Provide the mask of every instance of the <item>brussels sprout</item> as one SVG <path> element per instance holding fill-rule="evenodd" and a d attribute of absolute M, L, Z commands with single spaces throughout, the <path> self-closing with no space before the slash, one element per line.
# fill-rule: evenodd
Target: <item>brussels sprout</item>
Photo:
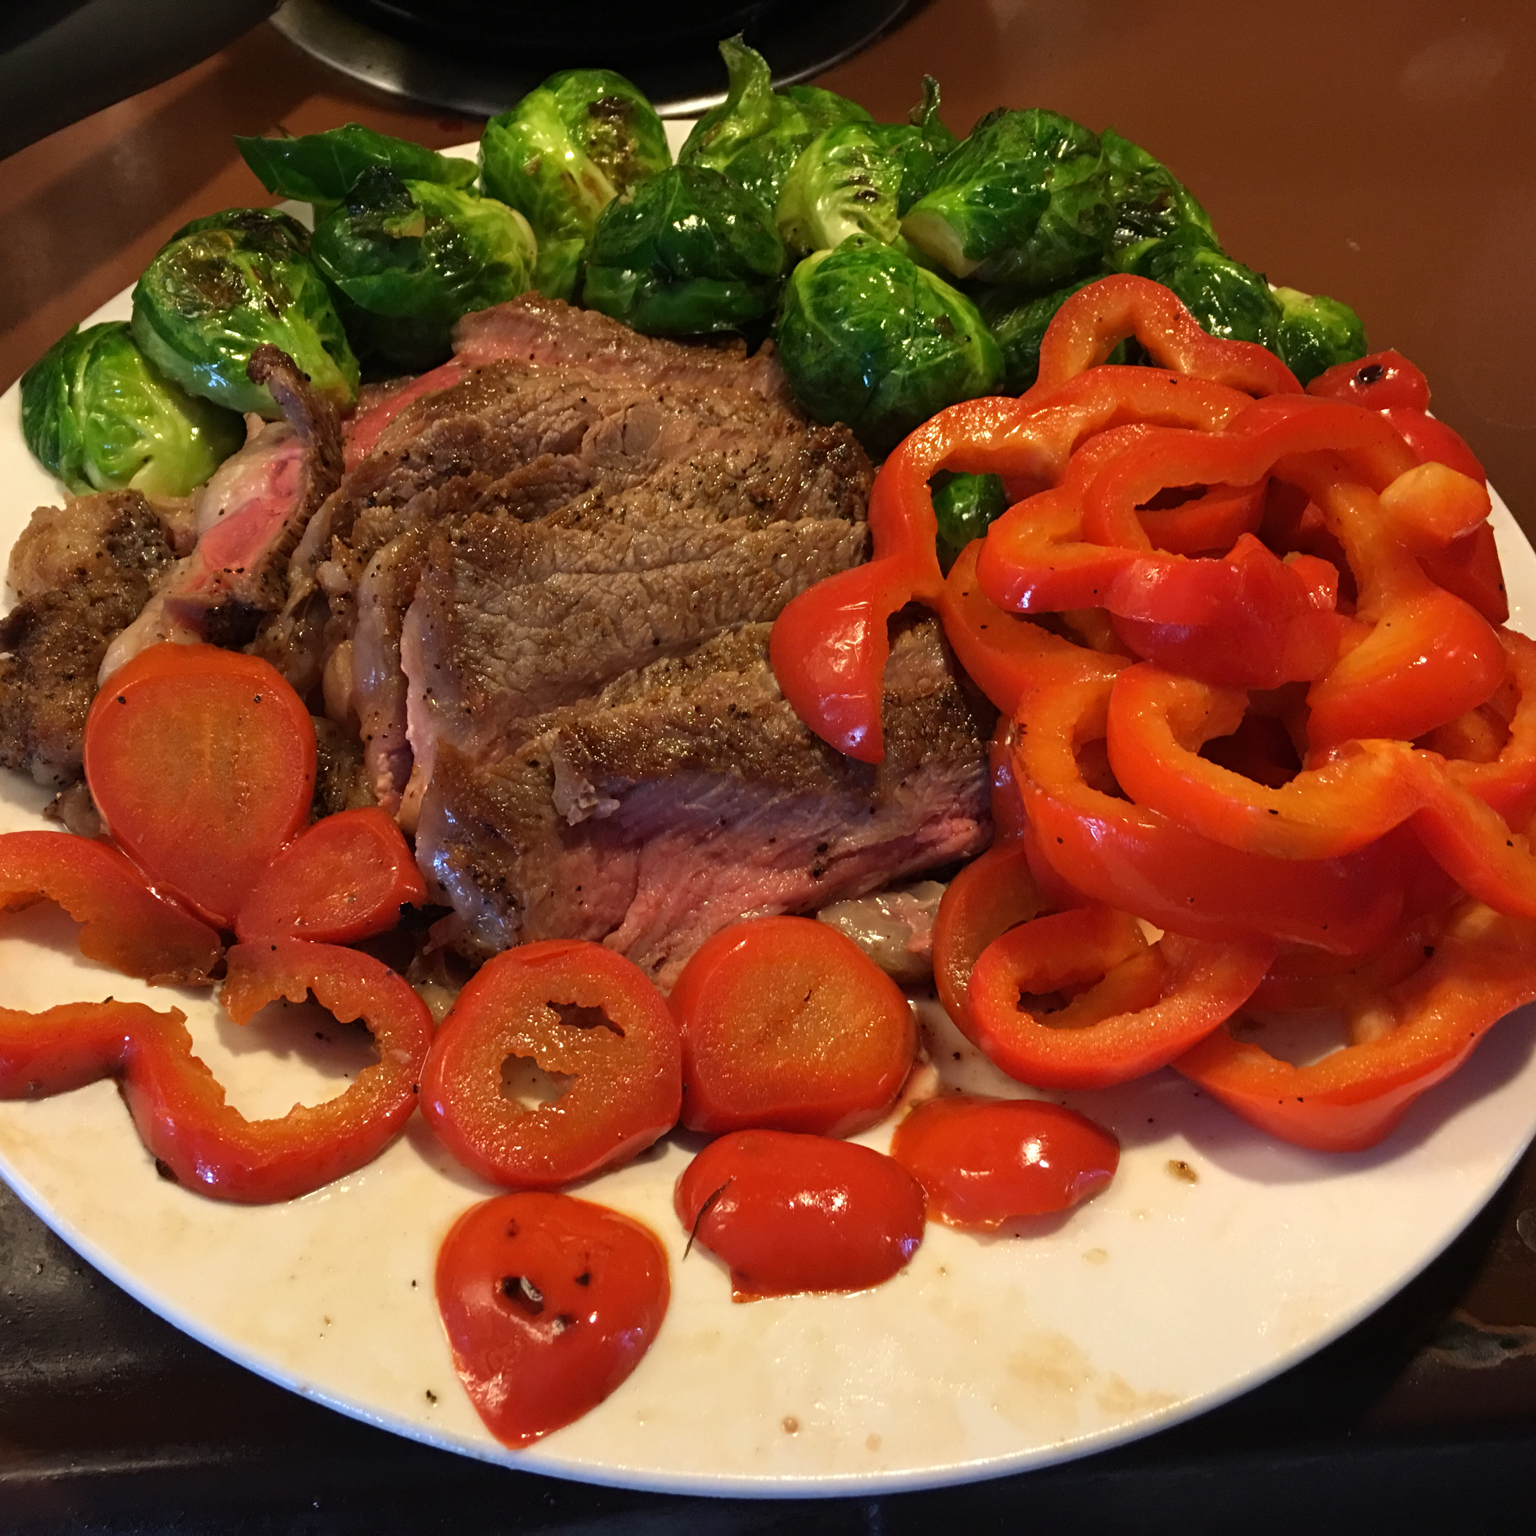
<path fill-rule="evenodd" d="M 832 251 L 818 252 L 798 264 L 786 285 L 776 335 L 787 377 L 798 401 L 819 422 L 846 422 L 873 455 L 883 455 L 911 430 L 943 406 L 993 391 L 1003 371 L 1000 349 L 970 300 L 896 249 L 864 235 L 854 235 Z"/>
<path fill-rule="evenodd" d="M 1005 510 L 1008 503 L 1003 479 L 996 475 L 940 472 L 934 479 L 932 496 L 938 527 L 937 547 L 942 568 L 946 572 L 968 544 L 984 535 L 991 523 Z"/>
<path fill-rule="evenodd" d="M 1040 347 L 1046 330 L 1057 312 L 1067 299 L 1089 283 L 1098 280 L 1097 276 L 1081 280 L 1035 298 L 1013 287 L 987 287 L 978 292 L 976 300 L 980 313 L 1000 346 L 1004 363 L 1002 390 L 1009 394 L 1021 394 L 1034 384 L 1037 377 Z"/>
<path fill-rule="evenodd" d="M 1163 237 L 1183 225 L 1193 225 L 1215 242 L 1214 232 L 1205 210 L 1171 173 L 1149 153 L 1109 128 L 1100 136 L 1108 171 L 1109 196 L 1114 209 L 1114 225 L 1110 238 L 1111 249 L 1119 249 L 1149 238 Z"/>
<path fill-rule="evenodd" d="M 356 399 L 359 368 L 323 278 L 308 257 L 309 235 L 294 219 L 273 209 L 231 210 L 189 223 L 157 254 L 133 291 L 133 339 L 155 365 L 187 390 L 238 411 L 254 411 L 274 420 L 282 414 L 267 389 L 250 382 L 245 369 L 256 346 L 269 342 L 288 354 L 319 391 L 345 407 Z"/>
<path fill-rule="evenodd" d="M 788 249 L 797 254 L 834 247 L 853 233 L 867 233 L 887 244 L 898 242 L 900 210 L 920 197 L 937 163 L 954 147 L 954 138 L 937 118 L 938 85 L 928 76 L 923 100 L 908 124 L 882 125 L 859 121 L 843 122 L 819 134 L 800 154 L 782 187 L 775 219 Z"/>
<path fill-rule="evenodd" d="M 1348 305 L 1322 295 L 1311 296 L 1294 289 L 1279 286 L 1272 294 L 1279 307 L 1277 351 L 1303 385 L 1332 366 L 1364 356 L 1369 348 L 1361 319 Z"/>
<path fill-rule="evenodd" d="M 386 166 L 403 178 L 463 188 L 474 182 L 478 170 L 472 161 L 442 155 L 411 142 L 395 138 L 354 123 L 312 135 L 272 138 L 234 136 L 243 159 L 270 193 L 314 204 L 318 213 L 341 202 L 362 173 L 372 167 Z"/>
<path fill-rule="evenodd" d="M 800 154 L 817 135 L 838 124 L 852 121 L 873 122 L 869 114 L 858 105 L 822 88 L 795 85 L 775 93 L 768 63 L 737 36 L 718 45 L 728 71 L 729 89 L 725 101 L 702 115 L 678 155 L 679 163 L 704 167 L 724 173 L 733 183 L 757 197 L 769 211 L 776 208 L 783 185 Z"/>
<path fill-rule="evenodd" d="M 546 297 L 568 301 L 573 300 L 581 282 L 583 264 L 587 251 L 587 243 L 584 239 L 540 240 L 530 285 Z"/>
<path fill-rule="evenodd" d="M 601 210 L 612 200 L 665 169 L 672 162 L 662 122 L 641 92 L 623 76 L 605 69 L 578 69 L 557 73 L 487 125 L 480 146 L 481 183 L 486 193 L 523 213 L 543 246 L 547 242 L 588 239 Z M 575 262 L 563 263 L 574 277 Z"/>
<path fill-rule="evenodd" d="M 1120 252 L 1115 259 L 1116 266 L 1167 285 L 1189 309 L 1201 326 L 1213 335 L 1256 342 L 1275 350 L 1280 310 L 1264 277 L 1224 254 L 1201 228 L 1186 224 L 1162 239 L 1143 241 Z"/>
<path fill-rule="evenodd" d="M 321 222 L 312 239 L 311 257 L 323 276 L 357 309 L 374 318 L 359 325 L 357 315 L 349 309 L 350 334 L 376 361 L 399 370 L 422 371 L 449 357 L 452 325 L 464 314 L 508 300 L 529 288 L 536 244 L 524 216 L 496 200 L 429 182 L 403 180 L 386 166 L 364 171 L 343 203 Z"/>
<path fill-rule="evenodd" d="M 207 480 L 219 463 L 242 445 L 246 434 L 240 416 L 188 394 L 154 368 L 135 343 L 126 322 L 110 322 L 67 333 L 23 376 L 21 383 L 22 432 L 33 455 L 77 494 L 130 487 L 150 495 L 181 496 Z"/>
<path fill-rule="evenodd" d="M 957 277 L 1016 284 L 1036 292 L 1053 289 L 1100 266 L 1115 222 L 1107 168 L 1098 137 L 1062 115 L 1039 109 L 1023 111 L 999 110 L 982 119 L 970 136 L 936 167 L 929 188 L 904 217 L 900 228 L 907 239 Z"/>
<path fill-rule="evenodd" d="M 784 268 L 784 249 L 772 219 L 760 203 L 717 172 L 702 167 L 677 165 L 639 186 L 630 200 L 614 200 L 599 219 L 590 244 L 581 301 L 647 334 L 692 334 L 742 328 L 772 312 Z"/>

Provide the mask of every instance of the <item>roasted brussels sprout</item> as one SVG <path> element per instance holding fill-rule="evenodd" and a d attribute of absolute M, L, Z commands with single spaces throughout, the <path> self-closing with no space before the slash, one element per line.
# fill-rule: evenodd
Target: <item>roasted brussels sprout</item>
<path fill-rule="evenodd" d="M 1292 288 L 1277 287 L 1272 294 L 1280 310 L 1276 350 L 1303 386 L 1330 367 L 1364 356 L 1369 349 L 1361 319 L 1348 305 L 1322 295 L 1308 295 Z"/>
<path fill-rule="evenodd" d="M 887 244 L 898 242 L 901 210 L 920 198 L 937 163 L 954 148 L 954 137 L 937 118 L 938 89 L 931 77 L 925 80 L 925 97 L 907 124 L 885 125 L 859 121 L 843 122 L 819 134 L 799 155 L 781 189 L 775 219 L 788 249 L 797 255 L 834 247 L 852 233 L 867 233 Z"/>
<path fill-rule="evenodd" d="M 1116 266 L 1165 284 L 1180 298 L 1203 328 L 1213 335 L 1255 342 L 1276 350 L 1280 309 L 1264 277 L 1224 254 L 1204 231 L 1193 225 L 1183 225 L 1161 239 L 1142 241 L 1117 255 Z"/>
<path fill-rule="evenodd" d="M 784 269 L 784 247 L 770 216 L 757 199 L 742 191 L 719 173 L 702 167 L 678 165 L 639 185 L 631 200 L 614 200 L 599 218 L 588 252 L 581 302 L 648 334 L 694 334 L 743 328 L 771 314 Z"/>
<path fill-rule="evenodd" d="M 662 122 L 641 92 L 622 75 L 604 69 L 577 69 L 557 73 L 487 125 L 479 147 L 483 190 L 525 215 L 542 247 L 558 242 L 588 240 L 599 214 L 615 196 L 629 192 L 672 163 Z M 546 263 L 538 286 L 547 293 L 576 278 L 579 245 L 575 253 Z M 571 287 L 553 296 L 569 297 Z"/>
<path fill-rule="evenodd" d="M 546 297 L 571 301 L 580 286 L 583 262 L 587 251 L 587 241 L 582 238 L 546 239 L 537 241 L 537 253 L 530 285 Z"/>
<path fill-rule="evenodd" d="M 21 386 L 22 432 L 33 455 L 77 494 L 130 487 L 151 495 L 182 496 L 200 484 L 245 440 L 244 424 L 238 415 L 189 394 L 154 368 L 135 343 L 126 322 L 112 322 L 71 330 L 22 376 Z"/>
<path fill-rule="evenodd" d="M 354 123 L 335 129 L 306 136 L 270 138 L 235 136 L 235 142 L 243 158 L 267 190 L 286 198 L 310 202 L 319 213 L 341 202 L 364 171 L 374 167 L 387 167 L 403 178 L 461 188 L 471 185 L 479 172 L 473 161 L 441 155 L 415 143 L 385 135 Z"/>
<path fill-rule="evenodd" d="M 942 568 L 947 571 L 968 544 L 984 535 L 991 523 L 1005 510 L 1008 503 L 1003 480 L 998 475 L 939 472 L 932 486 L 932 498 L 938 526 L 937 546 Z"/>
<path fill-rule="evenodd" d="M 1215 242 L 1215 235 L 1205 210 L 1164 165 L 1142 148 L 1108 128 L 1099 136 L 1108 170 L 1109 195 L 1115 215 L 1109 243 L 1115 251 L 1149 238 L 1160 238 L 1185 225 L 1194 226 Z"/>
<path fill-rule="evenodd" d="M 943 406 L 993 391 L 1003 371 L 999 348 L 971 300 L 897 250 L 865 235 L 854 235 L 832 251 L 818 252 L 798 264 L 786 285 L 776 335 L 786 373 L 797 400 L 819 422 L 845 421 L 874 456 L 883 455 L 911 430 Z"/>
<path fill-rule="evenodd" d="M 355 307 L 345 314 L 351 337 L 369 359 L 397 371 L 422 371 L 449 357 L 452 325 L 464 314 L 508 300 L 529 288 L 536 244 L 524 216 L 496 200 L 430 182 L 406 181 L 384 166 L 365 170 L 341 205 L 322 221 L 314 233 L 310 255 L 325 278 Z"/>
<path fill-rule="evenodd" d="M 1037 376 L 1041 343 L 1051 320 L 1069 297 L 1098 278 L 1096 274 L 1040 296 L 1032 297 L 1026 292 L 1007 286 L 991 286 L 980 289 L 976 297 L 978 309 L 1001 349 L 1004 365 L 1002 391 L 1011 395 L 1021 394 L 1033 385 Z"/>
<path fill-rule="evenodd" d="M 274 420 L 281 414 L 269 391 L 250 382 L 245 369 L 256 346 L 269 342 L 289 355 L 317 389 L 344 407 L 356 399 L 359 369 L 323 278 L 309 258 L 309 235 L 294 219 L 273 209 L 231 210 L 189 223 L 157 254 L 134 289 L 132 330 L 135 341 L 157 367 L 191 393 L 238 411 L 254 411 Z"/>
<path fill-rule="evenodd" d="M 956 277 L 1015 284 L 1037 292 L 1048 291 L 1098 268 L 1104 256 L 1115 221 L 1105 160 L 1097 135 L 1061 115 L 1040 109 L 1018 111 L 1000 110 L 984 117 L 965 141 L 935 168 L 928 190 L 902 219 L 902 234 Z"/>
<path fill-rule="evenodd" d="M 738 37 L 720 43 L 720 51 L 728 69 L 729 89 L 725 101 L 702 115 L 678 155 L 679 163 L 715 169 L 760 200 L 771 213 L 776 208 L 784 183 L 800 154 L 818 134 L 843 122 L 873 120 L 861 106 L 821 88 L 794 85 L 776 93 L 766 61 Z"/>

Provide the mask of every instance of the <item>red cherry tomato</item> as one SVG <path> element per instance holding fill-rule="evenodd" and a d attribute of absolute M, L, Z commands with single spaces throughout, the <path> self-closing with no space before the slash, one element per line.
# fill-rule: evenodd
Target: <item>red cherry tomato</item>
<path fill-rule="evenodd" d="M 871 1126 L 886 1113 L 910 1070 L 918 1039 L 911 1008 L 900 990 L 854 943 L 822 922 L 798 917 L 769 917 L 733 925 L 710 938 L 688 962 L 670 997 L 683 1033 L 684 1084 L 682 1122 L 692 1130 L 714 1132 L 760 1127 L 839 1136 Z"/>
<path fill-rule="evenodd" d="M 1109 1183 L 1118 1165 L 1119 1143 L 1113 1135 L 1078 1113 L 1048 1102 L 953 1095 L 922 1102 L 896 1127 L 890 1155 L 920 1182 L 927 1194 L 929 1214 L 954 1227 L 990 1232 L 1013 1218 L 1059 1212 L 1088 1199 Z"/>
<path fill-rule="evenodd" d="M 701 1151 L 683 1172 L 675 1187 L 674 1206 L 686 1230 L 730 1266 L 734 1300 L 809 1292 L 856 1291 L 877 1285 L 902 1269 L 921 1242 L 925 1221 L 922 1186 L 892 1159 L 856 1143 L 772 1130 L 747 1130 L 723 1136 Z"/>
<path fill-rule="evenodd" d="M 394 928 L 402 905 L 421 905 L 426 899 L 425 885 L 410 848 L 395 821 L 376 806 L 332 814 L 308 828 L 277 855 L 240 907 L 234 926 L 242 942 L 280 935 L 329 943 L 347 943 Z"/>
<path fill-rule="evenodd" d="M 521 1447 L 579 1418 L 618 1389 L 646 1353 L 666 1313 L 670 1289 L 666 1256 L 657 1238 L 640 1223 L 597 1204 L 556 1193 L 523 1192 L 497 1197 L 472 1208 L 457 1220 L 439 1252 L 435 1282 L 437 1302 L 461 1382 L 488 1429 L 507 1446 Z"/>
<path fill-rule="evenodd" d="M 495 1184 L 549 1189 L 632 1158 L 676 1124 L 681 1098 L 681 1043 L 678 1027 L 665 1001 L 635 964 L 598 944 L 554 939 L 509 950 L 485 964 L 464 988 L 437 1035 L 421 1078 L 422 1110 L 439 1138 L 462 1164 Z M 555 1101 L 527 1109 L 504 1092 L 504 1066 L 512 1059 L 531 1061 L 549 1077 L 573 1079 Z"/>
<path fill-rule="evenodd" d="M 317 759 L 313 723 L 293 688 L 266 661 L 209 646 L 166 643 L 147 648 L 112 675 L 93 701 L 84 732 L 84 764 L 90 791 L 115 840 L 156 885 L 181 897 L 217 927 L 229 928 L 247 894 L 270 862 L 308 821 Z"/>

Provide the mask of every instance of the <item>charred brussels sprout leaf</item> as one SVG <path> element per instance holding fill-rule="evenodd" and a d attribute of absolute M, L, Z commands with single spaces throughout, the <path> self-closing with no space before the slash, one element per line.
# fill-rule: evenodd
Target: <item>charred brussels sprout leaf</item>
<path fill-rule="evenodd" d="M 725 101 L 702 115 L 679 153 L 679 163 L 717 170 L 762 202 L 769 211 L 776 208 L 783 185 L 800 154 L 818 134 L 843 122 L 873 120 L 863 108 L 827 90 L 797 85 L 775 92 L 767 62 L 737 36 L 719 44 L 728 71 L 729 87 Z"/>
<path fill-rule="evenodd" d="M 1311 296 L 1294 289 L 1278 287 L 1273 296 L 1280 309 L 1277 351 L 1303 386 L 1332 366 L 1364 356 L 1369 348 L 1360 318 L 1348 305 L 1322 295 Z"/>
<path fill-rule="evenodd" d="M 920 197 L 937 163 L 954 148 L 954 137 L 937 118 L 938 94 L 936 81 L 925 79 L 925 97 L 907 124 L 881 125 L 860 121 L 844 122 L 822 132 L 802 151 L 783 184 L 775 218 L 789 251 L 799 254 L 834 247 L 853 233 L 865 233 L 890 245 L 898 241 L 901 210 Z"/>
<path fill-rule="evenodd" d="M 130 487 L 151 495 L 182 496 L 205 481 L 222 460 L 241 446 L 246 435 L 241 417 L 187 393 L 153 367 L 134 341 L 127 322 L 111 322 L 67 333 L 22 377 L 21 390 L 23 434 L 33 455 L 77 494 Z"/>
<path fill-rule="evenodd" d="M 235 136 L 242 157 L 267 190 L 286 198 L 310 202 L 320 211 L 343 201 L 355 182 L 369 168 L 385 166 L 403 178 L 461 188 L 471 185 L 478 173 L 474 162 L 442 155 L 411 142 L 395 138 L 354 123 L 320 133 L 298 137 L 267 138 Z"/>
<path fill-rule="evenodd" d="M 1007 497 L 1003 481 L 998 475 L 941 472 L 935 479 L 932 488 L 932 498 L 938 526 L 938 551 L 942 567 L 946 572 L 968 544 L 984 535 L 992 522 L 1007 508 Z"/>
<path fill-rule="evenodd" d="M 902 219 L 902 234 L 954 276 L 1020 285 L 1036 292 L 1052 289 L 1099 267 L 1115 223 L 1106 164 L 1097 135 L 1061 115 L 1037 108 L 1024 111 L 999 110 L 982 119 L 970 136 L 936 167 L 928 190 Z"/>
<path fill-rule="evenodd" d="M 234 410 L 257 412 L 274 420 L 281 414 L 267 389 L 253 384 L 245 373 L 253 350 L 262 343 L 272 343 L 290 356 L 318 390 L 344 408 L 357 398 L 358 366 L 323 278 L 309 258 L 309 235 L 294 219 L 273 210 L 235 210 L 190 222 L 159 252 L 134 288 L 132 334 L 151 362 L 186 390 Z"/>
<path fill-rule="evenodd" d="M 774 305 L 783 275 L 784 247 L 769 215 L 759 202 L 710 169 L 679 165 L 640 185 L 630 201 L 615 200 L 600 217 L 589 248 L 581 301 L 647 334 L 682 335 L 742 328 L 769 315 Z"/>
<path fill-rule="evenodd" d="M 601 68 L 558 72 L 487 125 L 480 147 L 481 180 L 486 193 L 523 213 L 541 243 L 588 240 L 599 214 L 615 196 L 629 192 L 670 165 L 671 158 L 660 118 L 640 91 L 622 75 Z M 550 267 L 575 277 L 575 259 Z M 557 287 L 559 278 L 545 277 Z"/>
<path fill-rule="evenodd" d="M 969 299 L 897 250 L 859 234 L 832 251 L 813 254 L 796 267 L 786 286 L 776 335 L 786 373 L 797 400 L 819 422 L 845 421 L 874 456 L 884 455 L 909 431 L 946 405 L 992 392 L 1003 373 L 999 347 Z"/>
<path fill-rule="evenodd" d="M 1148 238 L 1160 238 L 1185 225 L 1196 227 L 1215 243 L 1214 231 L 1205 210 L 1171 173 L 1148 152 L 1108 128 L 1100 136 L 1108 171 L 1109 193 L 1115 216 L 1110 245 L 1117 250 Z"/>
<path fill-rule="evenodd" d="M 395 370 L 422 371 L 448 358 L 453 324 L 463 315 L 510 299 L 529 288 L 535 254 L 534 237 L 522 215 L 496 200 L 433 183 L 403 180 L 388 168 L 375 167 L 359 178 L 344 203 L 325 218 L 315 231 L 310 254 L 323 276 L 349 301 L 348 330 L 369 358 Z"/>
<path fill-rule="evenodd" d="M 1164 284 L 1176 294 L 1206 331 L 1215 336 L 1255 342 L 1276 350 L 1280 310 L 1264 277 L 1224 254 L 1202 230 L 1186 224 L 1162 239 L 1145 241 L 1122 252 L 1115 263 L 1121 268 Z"/>

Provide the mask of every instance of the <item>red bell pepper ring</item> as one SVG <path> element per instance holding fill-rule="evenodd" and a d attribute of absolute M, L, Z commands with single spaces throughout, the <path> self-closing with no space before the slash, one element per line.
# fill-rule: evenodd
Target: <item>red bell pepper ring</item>
<path fill-rule="evenodd" d="M 1296 1066 L 1272 1056 L 1253 1041 L 1235 1039 L 1226 1029 L 1215 1032 L 1175 1061 L 1176 1069 L 1250 1123 L 1283 1140 L 1322 1151 L 1357 1151 L 1377 1145 L 1394 1129 L 1415 1099 L 1456 1070 L 1469 1056 L 1484 1033 L 1511 1010 L 1536 998 L 1536 923 L 1497 914 L 1469 900 L 1455 908 L 1422 968 L 1382 993 L 1382 1006 L 1390 1011 L 1393 1026 L 1376 1037 L 1350 1045 L 1306 1066 Z"/>
<path fill-rule="evenodd" d="M 1035 856 L 1086 898 L 1137 913 L 1163 929 L 1220 941 L 1241 942 L 1264 938 L 1311 945 L 1331 952 L 1356 953 L 1372 948 L 1389 933 L 1403 911 L 1405 866 L 1423 857 L 1416 837 L 1404 830 L 1344 858 L 1309 861 L 1242 852 L 1194 832 L 1165 815 L 1094 788 L 1085 780 L 1078 753 L 1105 735 L 1111 680 L 1091 680 L 1043 690 L 1026 700 L 1019 713 L 1013 768 L 1034 835 Z"/>
<path fill-rule="evenodd" d="M 1216 943 L 1169 933 L 1149 947 L 1135 918 L 1098 904 L 1038 918 L 1003 933 L 979 957 L 968 987 L 968 1010 L 978 1046 L 994 1064 L 1014 1079 L 1049 1090 L 1111 1087 L 1163 1067 L 1229 1018 L 1251 996 L 1275 956 L 1273 942 Z M 1059 1006 L 1026 1006 L 1027 1000 L 1059 993 L 1073 989 Z"/>
<path fill-rule="evenodd" d="M 403 905 L 421 906 L 426 900 L 426 886 L 397 822 L 376 806 L 336 813 L 310 826 L 276 856 L 237 912 L 235 931 L 244 943 L 281 935 L 328 943 L 348 943 L 395 928 Z"/>
<path fill-rule="evenodd" d="M 1421 463 L 1436 462 L 1443 464 L 1484 485 L 1487 481 L 1486 470 L 1462 437 L 1445 423 L 1421 410 L 1397 406 L 1382 413 L 1404 440 Z"/>
<path fill-rule="evenodd" d="M 1396 350 L 1385 350 L 1334 366 L 1314 378 L 1306 387 L 1306 392 L 1315 397 L 1340 401 L 1376 411 L 1402 407 L 1424 411 L 1429 406 L 1430 394 L 1426 377 L 1414 364 Z"/>
<path fill-rule="evenodd" d="M 1165 508 L 1145 507 L 1136 509 L 1136 516 L 1152 548 L 1169 553 L 1193 556 L 1218 553 L 1230 549 L 1242 534 L 1258 532 L 1262 523 L 1269 481 L 1246 487 L 1211 486 L 1198 496 L 1179 505 Z"/>
<path fill-rule="evenodd" d="M 180 1030 L 186 1016 L 179 1010 L 157 1011 L 144 1005 L 110 999 L 100 1003 L 69 1003 L 36 1014 L 0 1007 L 0 1099 L 39 1099 L 75 1089 L 109 1076 L 119 1076 L 127 1067 L 138 1044 L 160 1031 Z"/>
<path fill-rule="evenodd" d="M 137 1039 L 121 1089 L 146 1147 L 185 1186 L 216 1198 L 251 1204 L 297 1198 L 366 1165 L 397 1137 L 416 1107 L 420 1077 L 434 1029 L 429 1010 L 403 978 L 374 958 L 354 950 L 284 938 L 232 947 L 221 1003 L 235 1021 L 245 1023 L 263 1006 L 280 998 L 302 1003 L 310 994 L 340 1022 L 360 1019 L 374 1037 L 379 1059 L 360 1071 L 340 1096 L 312 1106 L 297 1105 L 281 1118 L 250 1121 L 226 1102 L 224 1089 L 195 1054 L 185 1029 L 167 1027 Z"/>
<path fill-rule="evenodd" d="M 0 835 L 0 910 L 17 911 L 41 899 L 51 900 L 82 925 L 77 941 L 82 955 L 154 984 L 198 985 L 208 981 L 223 952 L 219 934 L 181 907 L 159 898 L 127 858 L 106 843 L 59 832 L 29 831 Z"/>

